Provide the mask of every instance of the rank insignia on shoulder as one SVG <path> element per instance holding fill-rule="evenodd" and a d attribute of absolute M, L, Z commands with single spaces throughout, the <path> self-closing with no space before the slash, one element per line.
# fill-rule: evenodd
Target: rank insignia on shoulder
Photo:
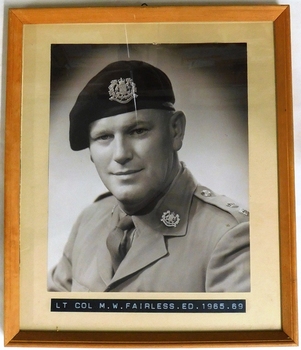
<path fill-rule="evenodd" d="M 236 203 L 229 202 L 225 205 L 228 207 L 233 208 L 238 208 L 238 205 Z"/>
<path fill-rule="evenodd" d="M 169 210 L 165 212 L 162 215 L 161 221 L 168 227 L 176 227 L 180 221 L 180 216 L 174 212 L 172 212 Z"/>
<path fill-rule="evenodd" d="M 121 79 L 116 79 L 112 80 L 108 88 L 109 89 L 108 91 L 110 96 L 109 100 L 118 102 L 122 104 L 125 104 L 138 97 L 137 93 L 136 95 L 137 90 L 136 85 L 131 78 L 119 78 Z"/>
<path fill-rule="evenodd" d="M 241 208 L 240 210 L 239 208 L 239 212 L 244 215 L 247 216 L 249 216 L 249 211 L 248 211 L 245 209 Z"/>

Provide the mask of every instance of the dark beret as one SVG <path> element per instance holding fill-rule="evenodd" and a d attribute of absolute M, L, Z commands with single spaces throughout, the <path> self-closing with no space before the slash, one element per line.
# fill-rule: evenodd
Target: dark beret
<path fill-rule="evenodd" d="M 107 117 L 117 115 L 142 109 L 153 109 L 174 110 L 174 105 L 175 99 L 171 83 L 166 74 L 159 69 L 147 63 L 140 61 L 118 61 L 108 65 L 89 81 L 79 95 L 73 108 L 70 113 L 70 129 L 69 133 L 70 145 L 73 150 L 81 150 L 89 147 L 89 125 L 96 120 Z"/>

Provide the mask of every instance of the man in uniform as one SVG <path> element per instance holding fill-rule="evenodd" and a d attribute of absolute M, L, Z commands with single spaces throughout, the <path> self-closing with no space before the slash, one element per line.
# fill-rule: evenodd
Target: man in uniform
<path fill-rule="evenodd" d="M 153 66 L 141 61 L 119 61 L 109 65 L 92 78 L 81 92 L 70 114 L 70 145 L 73 150 L 89 149 L 92 160 L 102 181 L 109 191 L 83 211 L 74 226 L 60 261 L 49 275 L 49 291 L 121 292 L 250 292 L 249 224 L 248 212 L 224 196 L 219 196 L 207 188 L 198 184 L 184 164 L 178 160 L 178 152 L 182 145 L 185 129 L 185 115 L 174 108 L 175 99 L 171 83 L 165 73 Z"/>

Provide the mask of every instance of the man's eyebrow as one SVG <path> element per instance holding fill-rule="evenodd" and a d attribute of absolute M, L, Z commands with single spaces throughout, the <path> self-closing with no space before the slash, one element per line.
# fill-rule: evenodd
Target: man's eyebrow
<path fill-rule="evenodd" d="M 121 126 L 121 130 L 124 132 L 128 131 L 137 127 L 149 127 L 153 124 L 152 123 L 151 121 L 139 120 L 135 119 L 135 120 L 130 121 L 124 125 Z M 95 129 L 91 128 L 89 133 L 91 134 L 89 135 L 96 135 L 106 133 L 111 133 L 112 131 L 112 127 L 103 125 L 104 126 L 99 126 Z"/>
<path fill-rule="evenodd" d="M 150 125 L 152 124 L 151 121 L 140 120 L 136 120 L 132 122 L 130 122 L 128 126 L 130 127 L 134 127 L 138 125 L 140 126 L 141 125 Z"/>
<path fill-rule="evenodd" d="M 136 119 L 135 120 L 129 121 L 129 122 L 121 126 L 122 131 L 127 131 L 133 129 L 137 127 L 149 127 L 153 124 L 152 123 L 151 121 L 148 121 Z"/>

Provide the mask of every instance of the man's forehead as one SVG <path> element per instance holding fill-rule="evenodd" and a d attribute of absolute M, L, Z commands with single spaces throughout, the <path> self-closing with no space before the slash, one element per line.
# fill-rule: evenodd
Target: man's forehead
<path fill-rule="evenodd" d="M 141 110 L 129 112 L 107 117 L 99 119 L 95 121 L 90 124 L 90 130 L 98 128 L 113 127 L 129 127 L 137 125 L 147 124 L 152 124 L 160 122 L 160 123 L 164 123 L 169 114 L 171 116 L 171 112 L 163 110 L 157 109 L 144 109 L 146 110 Z"/>

